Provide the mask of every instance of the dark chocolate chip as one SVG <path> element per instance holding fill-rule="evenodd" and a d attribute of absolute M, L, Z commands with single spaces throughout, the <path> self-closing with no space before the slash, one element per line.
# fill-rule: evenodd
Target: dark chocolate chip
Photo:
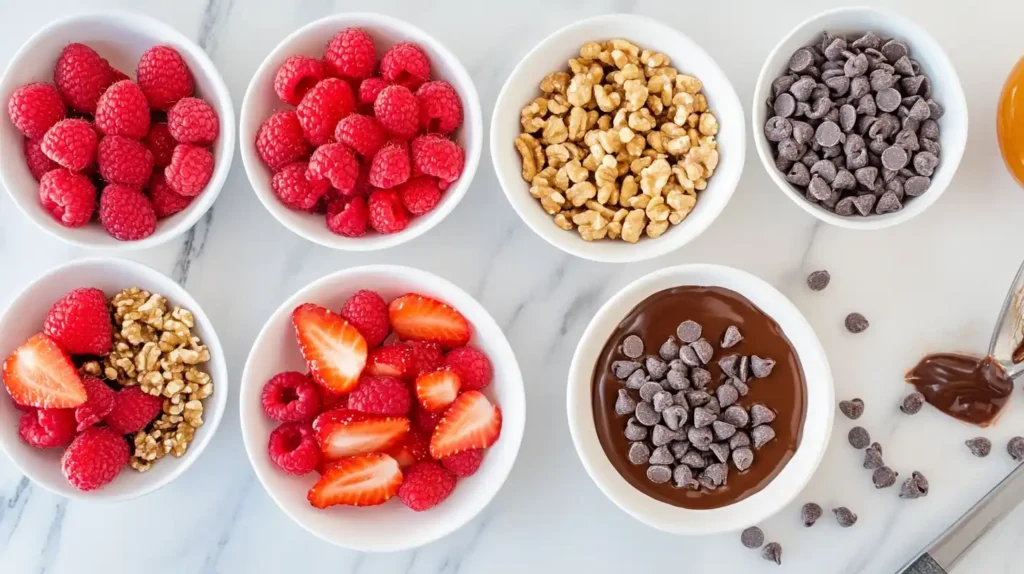
<path fill-rule="evenodd" d="M 723 443 L 712 443 L 709 448 L 715 457 L 719 462 L 724 463 L 728 461 L 730 453 L 730 449 L 726 443 L 722 442 Z"/>
<path fill-rule="evenodd" d="M 638 465 L 647 464 L 651 453 L 650 449 L 644 442 L 634 442 L 631 443 L 627 452 L 627 458 L 631 464 Z"/>
<path fill-rule="evenodd" d="M 664 361 L 671 361 L 678 358 L 678 352 L 680 346 L 674 337 L 670 337 L 660 346 L 658 354 Z"/>
<path fill-rule="evenodd" d="M 925 398 L 923 394 L 919 392 L 913 392 L 906 396 L 900 406 L 900 410 L 904 413 L 910 415 L 918 413 L 921 409 L 925 401 Z"/>
<path fill-rule="evenodd" d="M 663 391 L 663 387 L 657 382 L 650 381 L 643 384 L 639 390 L 639 393 L 641 400 L 649 402 L 653 400 L 654 396 L 658 393 Z"/>
<path fill-rule="evenodd" d="M 694 387 L 698 389 L 702 389 L 708 385 L 711 382 L 712 378 L 711 374 L 707 370 L 700 367 L 695 367 L 691 369 L 690 375 L 690 379 Z"/>
<path fill-rule="evenodd" d="M 832 190 L 827 182 L 819 176 L 815 175 L 811 179 L 808 189 L 808 194 L 812 197 L 820 201 L 826 200 L 831 196 Z"/>
<path fill-rule="evenodd" d="M 855 398 L 849 401 L 845 400 L 839 403 L 839 410 L 848 418 L 852 420 L 856 420 L 863 414 L 864 408 L 864 402 L 859 398 Z"/>
<path fill-rule="evenodd" d="M 693 348 L 688 345 L 680 348 L 679 357 L 683 364 L 689 367 L 697 367 L 701 365 L 701 362 Z"/>
<path fill-rule="evenodd" d="M 622 349 L 623 354 L 632 359 L 636 359 L 642 356 L 644 351 L 644 347 L 642 339 L 636 335 L 629 335 L 623 340 Z"/>
<path fill-rule="evenodd" d="M 663 390 L 653 396 L 652 403 L 656 411 L 663 413 L 665 410 L 674 405 L 674 400 L 672 395 L 669 391 Z"/>
<path fill-rule="evenodd" d="M 776 542 L 770 542 L 762 550 L 761 556 L 766 560 L 772 561 L 778 565 L 781 565 L 782 559 L 782 548 L 780 544 Z"/>
<path fill-rule="evenodd" d="M 927 479 L 922 474 L 917 471 L 913 471 L 912 475 L 903 483 L 899 497 L 907 499 L 915 499 L 927 496 L 929 492 L 929 484 Z"/>
<path fill-rule="evenodd" d="M 677 336 L 683 343 L 688 344 L 695 342 L 701 337 L 702 332 L 702 328 L 700 324 L 691 320 L 686 320 L 678 325 L 676 331 Z"/>
<path fill-rule="evenodd" d="M 865 456 L 863 464 L 863 467 L 867 469 L 878 469 L 884 465 L 881 446 L 877 442 L 872 444 L 865 449 Z"/>
<path fill-rule="evenodd" d="M 869 70 L 869 63 L 865 54 L 859 54 L 848 60 L 847 61 L 844 67 L 844 72 L 847 77 L 853 78 L 862 76 Z"/>
<path fill-rule="evenodd" d="M 989 439 L 982 437 L 977 437 L 965 441 L 965 443 L 973 455 L 977 457 L 987 457 L 991 450 L 991 442 Z"/>
<path fill-rule="evenodd" d="M 648 467 L 646 473 L 648 480 L 657 484 L 667 483 L 672 479 L 672 471 L 669 466 L 661 465 L 653 465 Z"/>
<path fill-rule="evenodd" d="M 876 489 L 887 488 L 895 484 L 898 473 L 897 473 L 887 466 L 882 466 L 876 469 L 875 469 L 872 475 L 872 481 Z"/>
<path fill-rule="evenodd" d="M 648 434 L 648 429 L 640 423 L 635 417 L 631 417 L 627 422 L 624 434 L 628 441 L 640 441 L 645 439 Z"/>
<path fill-rule="evenodd" d="M 706 405 L 710 401 L 711 395 L 705 391 L 701 390 L 685 391 L 685 398 L 691 407 L 698 407 Z"/>
<path fill-rule="evenodd" d="M 675 393 L 673 397 L 675 405 L 680 406 L 687 410 L 689 413 L 690 407 L 686 397 L 686 393 L 689 391 L 680 391 Z"/>
<path fill-rule="evenodd" d="M 876 214 L 883 214 L 895 212 L 902 209 L 902 205 L 897 194 L 893 191 L 886 191 L 879 199 L 875 209 Z"/>
<path fill-rule="evenodd" d="M 915 176 L 908 178 L 904 184 L 904 190 L 907 196 L 915 197 L 920 195 L 927 191 L 930 186 L 931 181 L 929 177 L 915 175 Z"/>
<path fill-rule="evenodd" d="M 693 479 L 692 471 L 688 466 L 682 465 L 677 465 L 673 470 L 673 474 L 672 474 L 674 486 L 678 488 L 685 488 L 695 490 L 699 488 L 699 484 Z"/>
<path fill-rule="evenodd" d="M 790 89 L 794 82 L 800 77 L 795 74 L 790 74 L 788 75 L 782 76 L 773 81 L 772 86 L 772 92 L 774 97 L 777 97 Z"/>
<path fill-rule="evenodd" d="M 721 342 L 721 347 L 725 349 L 731 348 L 743 340 L 743 337 L 738 328 L 734 325 L 729 325 L 723 335 Z"/>
<path fill-rule="evenodd" d="M 815 134 L 815 140 L 819 145 L 826 146 L 832 146 L 840 143 L 842 135 L 842 131 L 839 125 L 831 121 L 826 121 L 817 127 Z"/>
<path fill-rule="evenodd" d="M 643 369 L 638 369 L 629 376 L 625 382 L 625 386 L 629 389 L 634 390 L 638 390 L 649 380 L 646 373 Z"/>
<path fill-rule="evenodd" d="M 736 377 L 740 358 L 738 355 L 732 354 L 723 357 L 719 359 L 718 364 L 721 371 L 726 375 L 730 377 Z"/>
<path fill-rule="evenodd" d="M 801 145 L 807 144 L 811 142 L 814 136 L 815 131 L 813 126 L 806 122 L 800 121 L 793 121 L 791 137 L 797 143 Z"/>
<path fill-rule="evenodd" d="M 729 440 L 729 445 L 733 450 L 752 445 L 751 444 L 750 435 L 743 431 L 737 431 Z"/>
<path fill-rule="evenodd" d="M 688 441 L 684 440 L 677 440 L 669 444 L 669 449 L 677 461 L 680 460 L 690 450 L 690 445 Z"/>
<path fill-rule="evenodd" d="M 764 535 L 761 529 L 757 527 L 751 527 L 742 531 L 741 536 L 741 543 L 746 547 L 752 549 L 760 548 L 764 542 Z"/>
<path fill-rule="evenodd" d="M 749 380 L 750 372 L 750 360 L 748 356 L 742 356 L 739 363 L 737 377 L 741 383 L 745 383 Z M 746 393 L 740 385 L 736 385 L 733 380 L 734 387 L 735 385 L 740 392 L 741 396 L 745 396 Z"/>
<path fill-rule="evenodd" d="M 900 87 L 903 93 L 907 95 L 915 95 L 921 93 L 926 79 L 924 76 L 911 76 L 900 79 Z"/>
<path fill-rule="evenodd" d="M 775 420 L 776 416 L 775 412 L 761 403 L 755 403 L 749 407 L 750 421 L 750 425 L 755 427 L 769 423 Z"/>
<path fill-rule="evenodd" d="M 827 287 L 830 281 L 830 273 L 826 270 L 818 270 L 809 274 L 806 281 L 809 288 L 814 291 L 822 291 Z"/>
<path fill-rule="evenodd" d="M 727 384 L 721 384 L 716 390 L 716 394 L 719 404 L 723 407 L 728 407 L 736 403 L 739 398 L 739 393 L 737 389 L 731 385 Z"/>
<path fill-rule="evenodd" d="M 693 412 L 693 423 L 696 428 L 700 429 L 708 426 L 717 419 L 717 415 L 712 412 L 708 409 L 704 407 L 696 407 Z"/>
<path fill-rule="evenodd" d="M 908 117 L 915 120 L 923 121 L 929 119 L 930 113 L 930 109 L 925 100 L 918 100 L 909 110 Z"/>
<path fill-rule="evenodd" d="M 742 472 L 750 468 L 754 459 L 753 451 L 748 446 L 742 446 L 732 451 L 731 457 L 734 465 L 738 470 Z"/>
<path fill-rule="evenodd" d="M 914 156 L 913 161 L 914 170 L 920 175 L 930 177 L 933 173 L 938 164 L 938 159 L 935 154 L 927 151 L 921 151 Z"/>
<path fill-rule="evenodd" d="M 854 197 L 845 197 L 836 204 L 835 211 L 836 214 L 842 216 L 853 216 L 855 212 Z"/>
<path fill-rule="evenodd" d="M 1019 461 L 1024 459 L 1024 437 L 1016 436 L 1007 441 L 1007 451 L 1014 461 Z"/>
<path fill-rule="evenodd" d="M 720 441 L 725 441 L 732 437 L 736 432 L 736 427 L 731 424 L 718 420 L 712 421 L 712 429 L 716 439 Z"/>
<path fill-rule="evenodd" d="M 721 414 L 721 406 L 716 396 L 712 396 L 709 400 L 705 407 L 710 411 L 717 416 Z"/>
<path fill-rule="evenodd" d="M 801 509 L 801 521 L 805 527 L 812 527 L 822 515 L 823 511 L 822 507 L 816 503 L 811 502 L 803 505 Z"/>
<path fill-rule="evenodd" d="M 756 355 L 752 355 L 750 358 L 750 369 L 755 378 L 765 378 L 769 376 L 773 369 L 776 363 L 774 359 L 768 358 L 762 358 Z"/>
<path fill-rule="evenodd" d="M 615 413 L 621 416 L 630 415 L 635 411 L 637 403 L 629 394 L 627 390 L 623 389 L 620 389 L 614 407 Z"/>
<path fill-rule="evenodd" d="M 683 370 L 670 369 L 665 378 L 665 383 L 673 390 L 680 391 L 690 388 L 690 382 Z"/>
<path fill-rule="evenodd" d="M 769 426 L 765 425 L 757 426 L 752 429 L 750 435 L 754 448 L 759 449 L 775 438 L 776 434 L 774 430 Z"/>
<path fill-rule="evenodd" d="M 826 159 L 823 159 L 814 164 L 809 170 L 812 175 L 818 175 L 827 182 L 831 184 L 834 180 L 837 174 L 837 170 L 834 163 Z"/>
<path fill-rule="evenodd" d="M 933 119 L 929 118 L 921 123 L 919 130 L 919 133 L 921 137 L 937 140 L 940 135 L 940 131 L 939 124 Z"/>
<path fill-rule="evenodd" d="M 693 448 L 703 451 L 707 451 L 713 441 L 713 434 L 709 427 L 699 428 L 693 427 L 687 433 L 687 438 Z"/>
<path fill-rule="evenodd" d="M 675 458 L 671 453 L 668 446 L 663 445 L 654 449 L 650 456 L 648 463 L 654 465 L 668 465 L 675 462 Z"/>
<path fill-rule="evenodd" d="M 906 150 L 898 146 L 894 145 L 887 148 L 881 155 L 882 164 L 886 169 L 896 171 L 906 166 L 909 161 L 909 156 Z"/>
<path fill-rule="evenodd" d="M 646 370 L 651 379 L 655 380 L 659 380 L 663 379 L 669 370 L 668 364 L 659 357 L 654 355 L 646 357 L 644 364 Z"/>
<path fill-rule="evenodd" d="M 621 360 L 612 362 L 612 370 L 615 377 L 621 380 L 625 380 L 642 366 L 638 361 L 629 361 Z"/>
<path fill-rule="evenodd" d="M 653 428 L 651 435 L 652 444 L 656 447 L 666 445 L 675 440 L 681 440 L 685 438 L 682 433 L 670 429 L 666 426 L 661 424 L 656 424 Z"/>
<path fill-rule="evenodd" d="M 908 55 L 908 49 L 905 43 L 895 40 L 890 40 L 881 46 L 880 50 L 887 60 L 894 62 Z"/>
<path fill-rule="evenodd" d="M 653 426 L 658 423 L 661 419 L 660 413 L 656 412 L 652 404 L 648 402 L 638 402 L 635 414 L 636 419 L 642 424 L 646 426 Z"/>
<path fill-rule="evenodd" d="M 794 72 L 805 72 L 814 62 L 814 58 L 812 52 L 807 48 L 801 48 L 792 54 L 789 64 L 789 69 Z"/>
<path fill-rule="evenodd" d="M 871 49 L 878 50 L 883 44 L 882 38 L 873 31 L 869 31 L 859 38 L 851 43 L 850 47 L 857 50 Z"/>
<path fill-rule="evenodd" d="M 662 418 L 664 423 L 670 430 L 677 431 L 687 422 L 689 416 L 687 410 L 682 406 L 673 404 L 662 411 Z"/>
<path fill-rule="evenodd" d="M 850 332 L 856 334 L 860 333 L 867 329 L 869 325 L 868 321 L 862 314 L 854 312 L 847 315 L 844 322 L 846 329 Z"/>
<path fill-rule="evenodd" d="M 868 193 L 869 194 L 860 195 L 854 198 L 854 205 L 858 213 L 863 216 L 866 216 L 870 214 L 877 200 L 875 195 Z"/>
<path fill-rule="evenodd" d="M 715 487 L 723 486 L 727 482 L 728 474 L 728 466 L 723 463 L 715 463 L 707 466 L 703 474 L 705 476 L 711 479 L 712 482 Z"/>
<path fill-rule="evenodd" d="M 705 365 L 709 363 L 713 356 L 714 349 L 710 343 L 704 339 L 699 339 L 690 345 L 696 354 L 701 363 Z M 693 373 L 691 373 L 691 378 L 693 378 Z"/>
<path fill-rule="evenodd" d="M 796 100 L 791 94 L 783 93 L 776 98 L 773 103 L 773 109 L 776 115 L 780 117 L 787 118 L 791 117 L 795 113 L 796 105 Z"/>
<path fill-rule="evenodd" d="M 857 449 L 864 449 L 871 443 L 870 436 L 867 430 L 860 426 L 854 426 L 848 433 L 848 440 L 851 445 L 852 446 Z"/>
<path fill-rule="evenodd" d="M 846 528 L 853 526 L 857 522 L 858 516 L 846 507 L 841 507 L 833 509 L 838 523 L 841 527 Z"/>
<path fill-rule="evenodd" d="M 695 450 L 690 450 L 679 459 L 679 463 L 693 469 L 703 469 L 707 464 L 706 460 L 700 453 Z M 709 447 L 705 447 L 706 450 Z"/>
<path fill-rule="evenodd" d="M 720 420 L 738 428 L 746 427 L 749 422 L 749 415 L 743 407 L 736 405 L 727 406 L 719 417 Z"/>

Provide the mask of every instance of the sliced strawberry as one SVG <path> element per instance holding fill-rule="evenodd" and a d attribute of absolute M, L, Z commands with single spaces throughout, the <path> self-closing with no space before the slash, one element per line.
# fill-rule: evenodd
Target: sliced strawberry
<path fill-rule="evenodd" d="M 367 359 L 367 343 L 357 329 L 338 315 L 327 309 L 307 302 L 293 310 L 292 318 L 300 350 L 315 381 L 332 392 L 341 394 L 349 392 L 356 386 Z"/>
<path fill-rule="evenodd" d="M 435 299 L 415 294 L 406 294 L 392 301 L 389 305 L 389 318 L 393 329 L 402 339 L 435 342 L 446 348 L 452 348 L 465 345 L 469 341 L 471 334 L 470 325 L 463 315 L 450 306 Z"/>
<path fill-rule="evenodd" d="M 406 436 L 401 443 L 387 451 L 388 454 L 395 458 L 403 469 L 419 461 L 428 459 L 430 458 L 429 447 L 429 436 L 412 429 Z"/>
<path fill-rule="evenodd" d="M 323 413 L 314 420 L 313 427 L 319 444 L 325 458 L 334 459 L 386 450 L 401 442 L 410 429 L 410 420 L 404 417 L 392 417 L 373 415 L 342 408 Z"/>
<path fill-rule="evenodd" d="M 488 448 L 498 439 L 501 429 L 502 417 L 500 409 L 494 405 L 479 391 L 466 391 L 459 396 L 445 413 L 435 429 L 431 438 L 430 448 L 431 456 L 439 460 L 451 455 L 471 449 Z"/>
<path fill-rule="evenodd" d="M 396 494 L 402 482 L 403 476 L 398 463 L 393 457 L 379 452 L 342 459 L 326 469 L 316 484 L 309 490 L 307 498 L 312 506 L 322 509 L 335 505 L 364 506 L 374 506 L 384 503 Z"/>
<path fill-rule="evenodd" d="M 413 372 L 413 356 L 410 348 L 401 344 L 395 344 L 376 348 L 371 351 L 367 359 L 366 373 L 375 376 L 389 376 L 399 378 L 409 378 Z"/>
<path fill-rule="evenodd" d="M 84 403 L 87 398 L 86 390 L 76 369 L 70 358 L 53 339 L 42 333 L 36 333 L 18 348 L 4 361 L 2 370 L 4 382 L 11 397 L 18 405 L 42 408 L 74 408 Z"/>
<path fill-rule="evenodd" d="M 419 375 L 415 382 L 415 391 L 420 404 L 426 409 L 433 412 L 442 412 L 457 398 L 461 385 L 460 377 L 455 372 L 447 370 L 438 370 Z"/>

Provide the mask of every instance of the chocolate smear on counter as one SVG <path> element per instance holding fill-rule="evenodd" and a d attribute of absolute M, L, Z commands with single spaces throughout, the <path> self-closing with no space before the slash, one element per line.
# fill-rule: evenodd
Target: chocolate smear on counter
<path fill-rule="evenodd" d="M 906 374 L 906 382 L 912 384 L 923 394 L 926 401 L 940 411 L 959 420 L 984 427 L 992 423 L 1008 400 L 1014 385 L 1002 366 L 990 356 L 982 358 L 954 353 L 940 353 L 926 356 Z"/>

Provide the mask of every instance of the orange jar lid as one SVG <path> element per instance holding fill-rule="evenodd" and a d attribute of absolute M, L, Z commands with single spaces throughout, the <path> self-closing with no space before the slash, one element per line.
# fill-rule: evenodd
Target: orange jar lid
<path fill-rule="evenodd" d="M 1005 162 L 1009 170 L 1020 185 L 1024 186 L 1024 58 L 1022 58 L 1011 72 L 1003 88 L 997 110 L 997 132 L 1000 148 Z"/>

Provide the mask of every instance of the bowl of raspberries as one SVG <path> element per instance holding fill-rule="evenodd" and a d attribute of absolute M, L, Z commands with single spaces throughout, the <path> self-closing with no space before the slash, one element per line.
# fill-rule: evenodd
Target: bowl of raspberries
<path fill-rule="evenodd" d="M 382 249 L 404 243 L 429 230 L 452 211 L 467 191 L 479 162 L 483 137 L 480 102 L 471 78 L 457 58 L 429 34 L 405 22 L 377 14 L 340 14 L 315 21 L 285 38 L 257 69 L 244 98 L 240 118 L 241 156 L 254 191 L 270 213 L 289 229 L 311 241 L 337 249 L 359 251 Z"/>
<path fill-rule="evenodd" d="M 17 206 L 41 228 L 68 243 L 89 249 L 140 249 L 167 242 L 192 227 L 214 203 L 230 168 L 234 145 L 234 114 L 229 92 L 217 70 L 202 49 L 172 27 L 144 16 L 124 13 L 98 13 L 59 19 L 33 35 L 12 59 L 0 83 L 0 95 L 6 110 L 0 117 L 0 178 Z"/>
<path fill-rule="evenodd" d="M 265 489 L 285 513 L 313 534 L 333 544 L 360 551 L 396 551 L 421 546 L 453 532 L 475 517 L 495 496 L 511 470 L 521 442 L 525 420 L 525 403 L 522 377 L 514 355 L 499 326 L 479 303 L 452 283 L 423 271 L 399 266 L 364 266 L 341 271 L 314 281 L 284 302 L 267 321 L 253 344 L 242 377 L 240 404 L 242 433 L 249 459 Z"/>

